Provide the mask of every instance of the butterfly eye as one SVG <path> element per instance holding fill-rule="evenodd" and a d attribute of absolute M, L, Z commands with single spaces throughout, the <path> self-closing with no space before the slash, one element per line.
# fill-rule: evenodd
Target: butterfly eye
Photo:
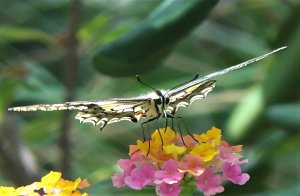
<path fill-rule="evenodd" d="M 170 99 L 168 98 L 170 97 L 166 97 L 165 99 L 165 103 L 168 104 L 169 104 Z"/>
<path fill-rule="evenodd" d="M 162 102 L 161 98 L 157 99 L 154 100 L 154 101 L 156 105 L 160 105 Z"/>

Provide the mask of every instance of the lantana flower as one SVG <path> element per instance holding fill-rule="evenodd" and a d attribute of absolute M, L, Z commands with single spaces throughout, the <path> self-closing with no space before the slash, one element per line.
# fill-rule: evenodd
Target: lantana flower
<path fill-rule="evenodd" d="M 72 181 L 66 180 L 62 178 L 62 174 L 59 172 L 54 172 L 52 171 L 46 175 L 42 178 L 40 182 L 35 182 L 29 185 L 20 187 L 19 188 L 9 187 L 0 187 L 0 195 L 3 196 L 21 195 L 32 196 L 46 196 L 50 195 L 56 196 L 54 195 L 69 196 L 88 196 L 88 194 L 86 193 L 81 193 L 80 190 L 89 186 L 90 186 L 87 180 L 86 179 L 82 180 L 78 178 L 74 181 Z"/>
<path fill-rule="evenodd" d="M 115 174 L 112 178 L 113 185 L 117 188 L 127 186 L 136 190 L 141 190 L 147 186 L 151 186 L 155 187 L 156 194 L 163 196 L 176 196 L 180 194 L 183 186 L 191 185 L 201 191 L 206 196 L 214 195 L 225 190 L 222 184 L 226 181 L 239 185 L 243 185 L 251 178 L 247 173 L 243 173 L 240 165 L 248 163 L 247 159 L 242 160 L 241 151 L 242 153 L 242 145 L 235 146 L 231 146 L 225 141 L 221 140 L 221 130 L 214 127 L 205 133 L 181 136 L 169 127 L 166 129 L 157 129 L 151 136 L 150 141 L 144 141 L 138 140 L 136 145 L 129 145 L 129 151 L 130 159 L 122 159 L 117 162 L 123 172 Z"/>

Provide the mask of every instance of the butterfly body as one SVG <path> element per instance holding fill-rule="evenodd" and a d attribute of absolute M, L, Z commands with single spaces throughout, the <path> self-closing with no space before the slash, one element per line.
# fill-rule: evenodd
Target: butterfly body
<path fill-rule="evenodd" d="M 286 47 L 281 47 L 271 52 L 230 67 L 203 77 L 198 78 L 198 73 L 195 78 L 185 83 L 168 90 L 158 90 L 151 87 L 154 91 L 144 96 L 129 98 L 114 98 L 106 100 L 84 101 L 78 101 L 55 104 L 43 104 L 27 106 L 14 107 L 7 109 L 10 111 L 43 111 L 66 110 L 78 110 L 78 114 L 74 117 L 82 123 L 92 123 L 94 126 L 99 125 L 101 130 L 108 124 L 124 120 L 135 122 L 137 122 L 142 118 L 149 118 L 146 122 L 158 119 L 162 117 L 165 118 L 176 117 L 175 114 L 179 107 L 187 107 L 196 100 L 205 98 L 210 91 L 212 91 L 215 86 L 216 80 L 212 80 L 212 78 L 222 75 L 260 60 Z M 138 82 L 144 83 L 138 78 Z"/>

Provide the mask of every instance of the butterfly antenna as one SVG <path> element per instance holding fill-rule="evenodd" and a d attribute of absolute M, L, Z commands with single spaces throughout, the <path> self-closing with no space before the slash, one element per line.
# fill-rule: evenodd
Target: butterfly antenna
<path fill-rule="evenodd" d="M 165 95 L 170 91 L 178 87 L 189 83 L 195 80 L 199 77 L 199 73 L 196 73 L 195 77 L 193 79 L 186 82 L 182 84 L 180 84 L 180 85 L 166 91 L 164 95 Z"/>
<path fill-rule="evenodd" d="M 136 75 L 137 81 L 144 85 L 145 86 L 146 86 L 156 91 L 156 92 L 160 92 L 158 90 L 145 83 L 140 79 L 139 75 Z"/>

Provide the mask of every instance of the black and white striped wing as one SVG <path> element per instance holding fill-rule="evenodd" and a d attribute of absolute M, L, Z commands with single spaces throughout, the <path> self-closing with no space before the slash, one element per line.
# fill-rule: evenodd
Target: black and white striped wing
<path fill-rule="evenodd" d="M 116 122 L 123 120 L 128 120 L 133 122 L 137 122 L 141 117 L 146 117 L 146 112 L 151 108 L 150 99 L 146 97 L 144 98 L 135 98 L 119 99 L 115 99 L 99 101 L 83 101 L 69 102 L 58 104 L 45 104 L 26 106 L 15 107 L 7 109 L 10 111 L 44 111 L 67 110 L 77 110 L 79 111 L 75 117 L 77 119 L 82 123 L 88 122 L 93 124 L 94 126 L 99 125 L 101 130 L 108 124 Z"/>
<path fill-rule="evenodd" d="M 210 91 L 212 91 L 215 86 L 216 81 L 214 80 L 211 80 L 207 81 L 203 81 L 195 84 L 189 83 L 180 86 L 170 90 L 166 95 L 170 98 L 168 106 L 166 110 L 173 114 L 176 112 L 179 107 L 186 107 L 190 105 L 193 101 L 200 99 L 204 99 Z"/>

